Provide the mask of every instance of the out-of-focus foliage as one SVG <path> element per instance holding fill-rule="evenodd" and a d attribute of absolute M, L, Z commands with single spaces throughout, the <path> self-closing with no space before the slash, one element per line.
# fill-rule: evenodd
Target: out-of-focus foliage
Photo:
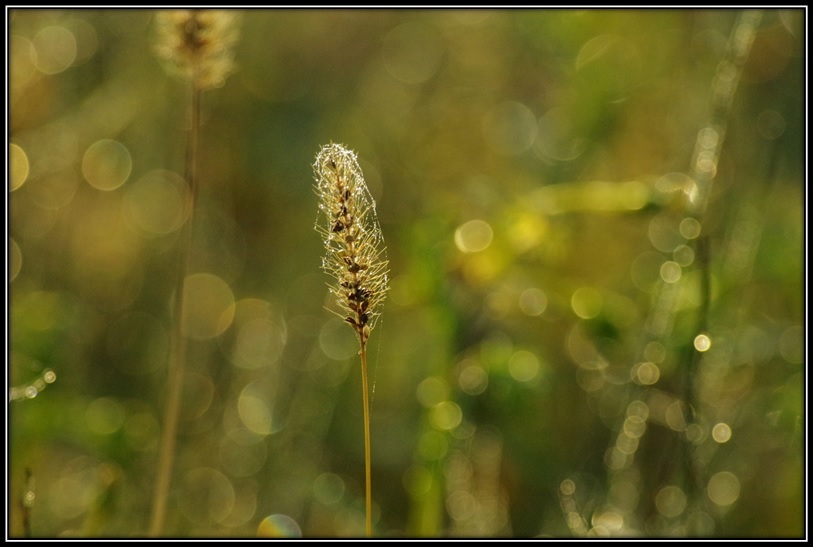
<path fill-rule="evenodd" d="M 361 536 L 365 525 L 361 386 L 354 332 L 328 311 L 311 166 L 319 146 L 333 141 L 356 150 L 377 204 L 391 271 L 391 290 L 371 341 L 373 498 L 376 535 L 395 537 L 676 536 L 797 537 L 804 531 L 804 189 L 804 10 L 764 10 L 720 130 L 714 91 L 742 14 L 736 10 L 256 10 L 244 13 L 234 56 L 236 70 L 221 87 L 205 91 L 192 268 L 189 361 L 166 531 L 170 536 Z M 9 232 L 9 535 L 142 537 L 150 515 L 164 405 L 178 231 L 189 216 L 184 168 L 186 91 L 155 55 L 153 10 L 11 10 L 8 20 Z M 712 166 L 707 208 L 691 212 L 695 148 L 705 138 L 724 139 Z"/>

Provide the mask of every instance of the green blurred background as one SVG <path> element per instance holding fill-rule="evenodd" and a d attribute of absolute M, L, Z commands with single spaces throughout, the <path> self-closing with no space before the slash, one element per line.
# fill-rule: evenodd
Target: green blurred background
<path fill-rule="evenodd" d="M 319 146 L 333 141 L 355 150 L 377 204 L 390 262 L 391 289 L 370 343 L 374 533 L 389 537 L 506 537 L 637 536 L 796 537 L 805 533 L 804 134 L 804 10 L 763 11 L 729 111 L 715 104 L 714 85 L 735 28 L 748 32 L 737 10 L 335 10 L 259 10 L 242 13 L 234 74 L 203 96 L 200 185 L 189 287 L 197 295 L 166 533 L 173 536 L 362 536 L 364 531 L 364 455 L 360 372 L 354 332 L 328 311 L 311 166 Z M 154 54 L 153 10 L 36 10 L 8 9 L 9 188 L 8 534 L 43 536 L 144 536 L 150 516 L 164 403 L 179 229 L 186 217 L 183 173 L 187 111 L 185 84 L 167 74 Z M 704 215 L 690 207 L 694 151 L 710 122 L 726 126 Z M 687 396 L 693 399 L 696 421 L 686 425 L 679 409 Z M 708 262 L 697 255 L 697 228 L 709 242 Z M 700 291 L 706 274 L 711 283 L 708 303 Z"/>

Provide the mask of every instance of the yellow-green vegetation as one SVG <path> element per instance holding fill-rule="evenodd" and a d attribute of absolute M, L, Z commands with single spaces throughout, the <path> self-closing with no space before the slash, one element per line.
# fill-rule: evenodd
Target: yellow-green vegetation
<path fill-rule="evenodd" d="M 791 538 L 805 534 L 805 43 L 806 10 L 280 9 L 197 11 L 8 8 L 8 533 L 10 537 L 174 537 L 440 538 L 625 537 Z"/>

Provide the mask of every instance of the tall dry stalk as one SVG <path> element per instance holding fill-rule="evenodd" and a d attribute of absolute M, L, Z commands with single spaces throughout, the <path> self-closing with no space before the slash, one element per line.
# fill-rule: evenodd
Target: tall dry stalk
<path fill-rule="evenodd" d="M 184 328 L 184 291 L 192 245 L 193 223 L 198 184 L 197 169 L 198 144 L 200 136 L 202 91 L 221 86 L 233 68 L 233 46 L 238 36 L 236 12 L 197 10 L 177 10 L 157 13 L 156 20 L 158 38 L 155 48 L 156 55 L 165 61 L 169 71 L 181 77 L 187 83 L 189 108 L 188 134 L 185 164 L 185 174 L 190 196 L 190 213 L 180 235 L 177 277 L 173 306 L 173 324 L 167 399 L 161 439 L 152 514 L 149 532 L 151 536 L 161 536 L 164 527 L 168 493 L 171 480 L 182 395 L 187 344 Z"/>
<path fill-rule="evenodd" d="M 355 153 L 338 144 L 330 144 L 322 147 L 313 166 L 320 213 L 315 228 L 322 235 L 326 252 L 322 262 L 322 269 L 334 278 L 330 290 L 339 309 L 336 313 L 353 328 L 359 338 L 363 393 L 364 420 L 366 505 L 366 537 L 372 536 L 371 493 L 370 409 L 367 374 L 367 344 L 372 329 L 381 313 L 381 305 L 388 289 L 388 263 L 384 256 L 383 236 L 377 218 L 374 201 L 367 187 Z"/>

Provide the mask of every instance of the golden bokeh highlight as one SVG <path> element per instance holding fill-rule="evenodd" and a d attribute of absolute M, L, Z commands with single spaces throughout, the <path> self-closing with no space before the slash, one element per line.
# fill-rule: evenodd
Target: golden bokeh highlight
<path fill-rule="evenodd" d="M 70 67 L 76 59 L 77 45 L 74 34 L 63 26 L 47 26 L 36 33 L 33 39 L 33 44 L 36 49 L 36 67 L 45 74 L 54 75 L 64 71 Z"/>
<path fill-rule="evenodd" d="M 279 359 L 285 344 L 286 335 L 284 325 L 267 318 L 255 318 L 241 325 L 237 337 L 235 353 L 237 363 L 245 368 L 257 368 L 273 364 Z"/>
<path fill-rule="evenodd" d="M 211 339 L 220 335 L 231 325 L 235 311 L 235 300 L 231 289 L 228 284 L 219 277 L 208 273 L 197 273 L 187 277 L 184 284 L 183 307 L 184 305 L 182 329 L 185 335 L 191 338 L 199 340 Z"/>
<path fill-rule="evenodd" d="M 476 219 L 467 222 L 461 225 L 455 230 L 454 239 L 456 246 L 461 252 L 468 253 L 476 253 L 485 250 L 491 243 L 494 235 L 490 224 L 480 219 Z"/>
<path fill-rule="evenodd" d="M 533 250 L 542 242 L 549 228 L 549 224 L 544 217 L 529 211 L 517 213 L 510 223 L 507 230 L 507 235 L 514 250 L 518 253 L 522 253 Z"/>
<path fill-rule="evenodd" d="M 660 369 L 656 364 L 647 361 L 635 365 L 632 370 L 632 377 L 635 382 L 642 385 L 652 385 L 658 382 L 660 375 Z"/>
<path fill-rule="evenodd" d="M 654 341 L 647 343 L 644 349 L 644 357 L 650 361 L 654 363 L 659 363 L 663 362 L 666 356 L 666 350 L 665 346 L 661 343 L 657 341 Z"/>
<path fill-rule="evenodd" d="M 340 502 L 345 493 L 346 489 L 345 481 L 338 475 L 334 473 L 326 472 L 316 477 L 313 483 L 313 493 L 317 500 L 326 505 L 332 505 Z"/>
<path fill-rule="evenodd" d="M 449 393 L 449 386 L 443 378 L 436 376 L 426 378 L 419 383 L 416 390 L 416 396 L 421 405 L 426 408 L 430 408 L 447 400 Z"/>
<path fill-rule="evenodd" d="M 731 439 L 732 433 L 731 427 L 727 424 L 722 422 L 714 425 L 712 429 L 712 436 L 716 443 L 726 443 Z"/>
<path fill-rule="evenodd" d="M 13 282 L 21 271 L 23 263 L 23 258 L 21 249 L 13 237 L 9 237 L 8 254 L 8 281 Z"/>
<path fill-rule="evenodd" d="M 693 343 L 696 350 L 700 352 L 704 352 L 708 351 L 711 347 L 711 340 L 709 336 L 705 334 L 698 334 L 694 339 Z"/>
<path fill-rule="evenodd" d="M 212 522 L 220 523 L 226 520 L 234 508 L 236 498 L 236 494 L 234 486 L 229 478 L 219 470 L 209 467 L 197 467 L 185 473 L 181 478 L 179 486 L 178 507 L 185 516 L 198 526 L 208 525 Z"/>
<path fill-rule="evenodd" d="M 604 299 L 602 295 L 598 290 L 591 287 L 581 287 L 573 293 L 571 300 L 571 306 L 575 314 L 582 319 L 590 319 L 594 318 L 600 314 L 604 304 Z"/>
<path fill-rule="evenodd" d="M 660 268 L 660 275 L 662 280 L 667 283 L 677 283 L 681 279 L 682 271 L 681 265 L 674 261 L 665 261 Z"/>
<path fill-rule="evenodd" d="M 184 223 L 189 216 L 191 205 L 190 193 L 186 181 L 179 175 L 172 172 L 159 170 L 150 172 L 128 186 L 125 196 L 125 209 L 135 225 L 148 236 L 162 236 L 178 230 Z"/>
<path fill-rule="evenodd" d="M 486 112 L 483 118 L 483 134 L 485 139 L 494 149 L 503 154 L 516 155 L 530 149 L 536 140 L 538 123 L 535 114 L 525 105 L 515 101 L 508 101 L 496 105 L 490 110 Z"/>
<path fill-rule="evenodd" d="M 325 322 L 319 331 L 319 346 L 323 353 L 331 359 L 338 361 L 344 361 L 354 356 L 358 353 L 358 341 L 351 330 L 347 329 L 347 323 L 337 318 L 333 318 Z"/>
<path fill-rule="evenodd" d="M 537 288 L 533 287 L 524 290 L 519 297 L 519 306 L 522 312 L 530 316 L 541 316 L 545 311 L 548 304 L 548 298 L 545 292 Z"/>
<path fill-rule="evenodd" d="M 234 337 L 229 347 L 223 347 L 224 351 L 229 354 L 233 364 L 244 369 L 257 369 L 273 365 L 278 362 L 286 344 L 288 335 L 287 323 L 278 307 L 270 302 L 255 298 L 245 298 L 236 303 L 233 325 Z"/>
<path fill-rule="evenodd" d="M 416 21 L 410 21 L 394 28 L 384 37 L 382 45 L 382 58 L 388 73 L 401 82 L 408 84 L 418 84 L 427 80 L 436 72 L 440 64 L 445 47 L 442 38 L 432 26 Z"/>
<path fill-rule="evenodd" d="M 560 484 L 560 490 L 563 495 L 568 496 L 572 496 L 576 490 L 576 486 L 574 482 L 570 479 L 564 479 Z"/>
<path fill-rule="evenodd" d="M 115 433 L 123 427 L 126 416 L 125 410 L 121 404 L 114 398 L 110 397 L 100 397 L 91 402 L 85 412 L 85 419 L 91 431 L 98 435 L 110 435 Z"/>
<path fill-rule="evenodd" d="M 92 144 L 86 151 L 82 160 L 82 171 L 86 181 L 96 189 L 104 191 L 111 191 L 120 187 L 128 178 L 132 169 L 132 159 L 129 151 L 124 145 L 117 141 L 109 139 L 102 139 Z"/>
<path fill-rule="evenodd" d="M 578 131 L 571 115 L 567 108 L 562 106 L 556 106 L 544 113 L 539 119 L 536 140 L 534 146 L 534 152 L 541 158 L 548 160 L 562 161 L 562 162 L 575 160 L 584 152 L 587 140 Z"/>
<path fill-rule="evenodd" d="M 540 371 L 541 365 L 539 358 L 532 352 L 525 350 L 520 350 L 512 354 L 508 362 L 508 369 L 511 377 L 520 382 L 528 382 L 537 378 Z"/>
<path fill-rule="evenodd" d="M 640 439 L 646 431 L 647 427 L 646 419 L 637 415 L 628 415 L 624 421 L 622 429 L 623 433 L 627 436 L 634 439 Z"/>
<path fill-rule="evenodd" d="M 694 251 L 690 246 L 686 245 L 680 245 L 674 250 L 673 255 L 674 261 L 679 265 L 684 268 L 690 266 L 694 261 L 695 255 Z"/>
<path fill-rule="evenodd" d="M 74 198 L 77 191 L 81 183 L 81 177 L 72 169 L 66 169 L 60 171 L 44 175 L 30 182 L 27 187 L 33 202 L 44 209 L 57 210 L 70 204 Z"/>
<path fill-rule="evenodd" d="M 9 82 L 12 92 L 18 92 L 25 89 L 37 74 L 37 52 L 35 46 L 29 39 L 17 34 L 11 34 L 9 38 L 9 57 L 7 66 Z"/>
<path fill-rule="evenodd" d="M 696 239 L 701 234 L 701 225 L 699 221 L 692 217 L 686 217 L 679 223 L 679 231 L 682 236 L 688 240 Z"/>
<path fill-rule="evenodd" d="M 458 384 L 459 388 L 465 393 L 472 395 L 478 395 L 484 392 L 488 386 L 489 381 L 487 372 L 475 359 L 466 359 L 460 363 L 459 367 Z"/>
<path fill-rule="evenodd" d="M 254 433 L 261 436 L 266 436 L 275 432 L 274 419 L 272 409 L 268 406 L 269 395 L 259 383 L 250 383 L 240 393 L 237 402 L 238 413 L 245 427 Z"/>
<path fill-rule="evenodd" d="M 77 456 L 63 463 L 59 475 L 42 487 L 42 504 L 39 506 L 45 508 L 57 518 L 66 519 L 76 518 L 86 512 L 98 494 L 103 483 L 109 479 L 109 468 L 98 465 L 95 460 L 87 456 Z"/>
<path fill-rule="evenodd" d="M 685 494 L 682 489 L 676 486 L 669 485 L 662 488 L 657 494 L 655 499 L 655 503 L 659 513 L 667 518 L 674 518 L 679 516 L 685 511 L 687 504 L 687 499 Z"/>
<path fill-rule="evenodd" d="M 684 405 L 680 400 L 675 400 L 666 407 L 665 420 L 667 425 L 672 429 L 676 431 L 686 431 L 687 427 L 685 416 Z"/>
<path fill-rule="evenodd" d="M 722 471 L 713 475 L 709 480 L 707 486 L 707 493 L 710 500 L 717 505 L 725 507 L 732 505 L 739 499 L 741 488 L 740 482 L 736 475 L 727 471 Z"/>
<path fill-rule="evenodd" d="M 83 19 L 76 18 L 72 18 L 64 21 L 64 26 L 74 37 L 76 44 L 76 54 L 72 66 L 77 66 L 85 63 L 94 57 L 98 51 L 99 41 L 98 33 L 94 25 Z"/>
<path fill-rule="evenodd" d="M 30 167 L 28 157 L 24 149 L 20 145 L 13 143 L 9 143 L 9 191 L 13 192 L 22 186 L 28 178 Z"/>
<path fill-rule="evenodd" d="M 458 404 L 452 401 L 444 401 L 435 405 L 431 408 L 429 418 L 433 426 L 441 430 L 452 430 L 461 424 L 463 416 L 462 410 Z"/>

